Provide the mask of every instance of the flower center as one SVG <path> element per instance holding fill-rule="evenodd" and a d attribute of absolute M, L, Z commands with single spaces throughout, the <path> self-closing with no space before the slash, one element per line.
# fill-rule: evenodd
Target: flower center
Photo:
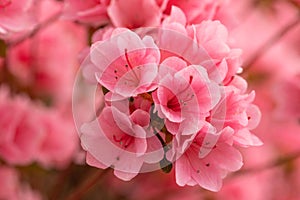
<path fill-rule="evenodd" d="M 126 149 L 131 143 L 132 145 L 133 139 L 133 137 L 128 135 L 124 135 L 119 138 L 119 140 L 114 134 L 113 136 L 113 140 L 119 144 L 121 146 Z"/>
<path fill-rule="evenodd" d="M 190 94 L 188 93 L 184 96 L 182 98 L 178 98 L 182 95 L 179 95 L 187 91 L 191 86 L 191 84 L 193 80 L 193 76 L 190 76 L 189 78 L 189 82 L 186 87 L 177 94 L 176 94 L 171 98 L 169 100 L 167 104 L 167 107 L 171 109 L 176 112 L 179 111 L 181 111 L 181 106 L 186 106 L 188 101 L 192 100 L 194 96 L 194 94 Z"/>

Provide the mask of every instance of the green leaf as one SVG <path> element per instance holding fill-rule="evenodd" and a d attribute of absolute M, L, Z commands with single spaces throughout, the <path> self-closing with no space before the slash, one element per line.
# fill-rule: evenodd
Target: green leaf
<path fill-rule="evenodd" d="M 108 93 L 110 91 L 108 89 L 102 86 L 102 90 L 104 95 Z"/>
<path fill-rule="evenodd" d="M 167 173 L 171 172 L 173 166 L 171 162 L 169 161 L 164 157 L 160 162 L 160 166 L 163 172 Z"/>

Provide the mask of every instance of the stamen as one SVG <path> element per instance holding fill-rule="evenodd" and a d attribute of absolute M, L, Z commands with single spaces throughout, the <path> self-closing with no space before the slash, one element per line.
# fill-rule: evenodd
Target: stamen
<path fill-rule="evenodd" d="M 122 137 L 119 139 L 118 140 L 114 134 L 113 137 L 114 141 L 120 143 L 123 139 L 123 137 Z"/>
<path fill-rule="evenodd" d="M 131 64 L 129 60 L 128 54 L 128 50 L 126 48 L 125 51 L 125 57 L 128 64 L 128 65 L 126 63 L 125 67 L 127 68 L 129 64 L 129 66 L 133 71 L 133 66 Z"/>
<path fill-rule="evenodd" d="M 190 75 L 189 80 L 189 84 L 191 84 L 193 79 L 193 76 Z"/>
<path fill-rule="evenodd" d="M 113 140 L 118 143 L 125 148 L 127 148 L 133 141 L 133 137 L 131 136 L 123 136 L 119 139 L 117 139 L 117 138 L 114 134 L 113 136 Z"/>
<path fill-rule="evenodd" d="M 128 136 L 126 139 L 125 143 L 124 141 L 124 148 L 126 148 L 132 143 L 133 139 L 131 136 Z"/>
<path fill-rule="evenodd" d="M 150 101 L 152 104 L 153 102 L 153 100 L 151 94 L 145 93 L 138 95 L 140 96 L 144 99 Z"/>
<path fill-rule="evenodd" d="M 133 68 L 133 67 L 130 62 L 128 54 L 128 51 L 125 47 L 125 57 L 128 64 L 125 64 L 126 69 L 128 69 L 128 65 L 130 67 L 136 79 L 139 80 L 139 79 Z"/>
<path fill-rule="evenodd" d="M 193 80 L 193 76 L 191 74 L 189 77 L 189 81 L 186 87 L 176 94 L 171 98 L 169 100 L 167 104 L 168 107 L 180 107 L 180 103 L 181 104 L 184 106 L 186 106 L 188 101 L 192 100 L 195 95 L 194 94 L 190 94 L 188 93 L 185 98 L 186 99 L 178 99 L 179 94 L 184 92 L 189 89 L 190 86 L 191 88 L 191 84 Z"/>
<path fill-rule="evenodd" d="M 235 76 L 231 76 L 229 80 L 228 79 L 227 83 L 226 83 L 223 85 L 227 86 L 234 80 Z"/>

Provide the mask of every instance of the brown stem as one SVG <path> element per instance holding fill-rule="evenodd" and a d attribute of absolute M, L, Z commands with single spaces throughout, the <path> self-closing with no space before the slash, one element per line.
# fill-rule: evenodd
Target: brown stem
<path fill-rule="evenodd" d="M 57 200 L 59 196 L 59 195 L 63 189 L 63 187 L 68 177 L 71 173 L 72 169 L 72 165 L 69 166 L 69 167 L 60 173 L 52 190 L 50 193 L 49 198 L 49 200 Z"/>
<path fill-rule="evenodd" d="M 275 44 L 286 34 L 300 22 L 300 15 L 299 13 L 295 19 L 294 19 L 280 30 L 262 45 L 263 46 L 259 48 L 245 63 L 243 73 L 247 72 L 259 58 L 260 58 Z"/>
<path fill-rule="evenodd" d="M 91 189 L 95 186 L 98 182 L 109 170 L 98 170 L 95 172 L 84 181 L 76 188 L 73 190 L 67 198 L 64 199 L 68 200 L 78 200 Z"/>
<path fill-rule="evenodd" d="M 10 47 L 11 47 L 15 46 L 21 43 L 27 39 L 32 37 L 36 35 L 39 31 L 45 28 L 53 23 L 59 19 L 62 13 L 61 11 L 60 11 L 56 13 L 43 22 L 37 25 L 36 26 L 32 31 L 19 38 L 16 40 L 11 41 L 6 44 Z"/>

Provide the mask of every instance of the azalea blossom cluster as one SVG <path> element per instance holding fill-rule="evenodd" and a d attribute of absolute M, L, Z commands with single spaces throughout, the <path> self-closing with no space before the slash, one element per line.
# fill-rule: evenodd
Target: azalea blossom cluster
<path fill-rule="evenodd" d="M 47 28 L 41 31 L 34 38 L 25 38 L 19 43 L 9 45 L 11 41 L 17 40 L 29 31 L 30 26 L 26 22 L 31 23 L 35 15 L 39 14 L 32 11 L 34 9 L 42 11 L 35 23 L 41 23 L 57 13 L 61 8 L 60 4 L 48 0 L 38 4 L 34 1 L 1 1 L 0 27 L 3 28 L 3 36 L 0 37 L 7 42 L 7 46 L 3 45 L 0 47 L 5 50 L 4 58 L 0 63 L 1 74 L 0 75 L 0 104 L 1 116 L 0 127 L 1 131 L 0 150 L 0 158 L 6 163 L 19 166 L 25 166 L 36 162 L 46 168 L 59 168 L 67 166 L 70 162 L 78 148 L 77 139 L 75 132 L 75 128 L 70 117 L 66 110 L 66 105 L 71 101 L 74 72 L 76 71 L 77 58 L 75 57 L 83 47 L 83 42 L 74 43 L 68 47 L 62 49 L 66 57 L 63 62 L 58 60 L 60 56 L 54 46 L 61 45 L 69 38 L 70 43 L 77 36 L 82 39 L 86 38 L 83 30 L 71 23 L 67 22 L 58 22 Z M 65 73 L 64 78 L 57 77 L 62 63 L 65 68 Z M 40 43 L 44 44 L 32 50 L 32 46 Z M 55 37 L 53 32 L 60 33 L 60 37 Z M 50 42 L 53 46 L 53 49 L 47 46 Z M 53 8 L 50 10 L 45 9 L 49 6 Z M 26 26 L 22 26 L 19 24 L 25 24 Z M 61 121 L 64 125 L 60 126 Z"/>
<path fill-rule="evenodd" d="M 237 73 L 241 65 L 240 59 L 241 51 L 230 47 L 227 42 L 228 37 L 226 28 L 218 21 L 207 20 L 198 24 L 188 25 L 186 17 L 182 10 L 174 6 L 169 17 L 165 18 L 159 28 L 149 29 L 138 29 L 134 31 L 124 28 L 109 29 L 101 33 L 103 39 L 95 42 L 91 47 L 88 57 L 82 65 L 84 76 L 90 81 L 100 85 L 104 92 L 105 105 L 95 120 L 82 126 L 81 142 L 83 147 L 87 152 L 87 162 L 91 165 L 101 168 L 113 167 L 115 175 L 124 180 L 130 180 L 140 172 L 153 170 L 146 164 L 158 164 L 164 171 L 169 172 L 174 164 L 177 185 L 199 185 L 204 188 L 214 191 L 220 190 L 223 178 L 228 173 L 240 169 L 242 165 L 242 156 L 236 147 L 258 146 L 263 143 L 249 131 L 258 125 L 260 118 L 260 111 L 253 103 L 255 93 L 246 93 L 247 83 Z"/>
<path fill-rule="evenodd" d="M 300 175 L 300 139 L 299 135 L 300 101 L 299 35 L 300 31 L 299 0 L 274 1 L 256 0 L 235 1 L 231 0 L 30 0 L 0 0 L 0 199 L 11 200 L 74 199 L 150 199 L 174 200 L 179 199 L 218 199 L 265 200 L 299 199 Z M 98 190 L 89 190 L 96 185 Z M 257 148 L 244 149 L 253 146 Z"/>
<path fill-rule="evenodd" d="M 72 125 L 69 120 L 64 120 L 59 112 L 52 111 L 45 108 L 40 105 L 35 105 L 30 102 L 29 99 L 23 96 L 17 96 L 12 98 L 8 88 L 2 86 L 0 90 L 0 98 L 1 122 L 0 129 L 3 134 L 0 141 L 0 157 L 8 163 L 15 165 L 27 165 L 34 162 L 37 162 L 44 166 L 49 168 L 54 166 L 59 168 L 68 164 L 76 148 L 76 137 L 73 133 Z M 58 121 L 64 121 L 65 125 L 60 127 Z M 66 143 L 69 139 L 71 143 Z"/>
<path fill-rule="evenodd" d="M 146 27 L 161 26 L 161 20 L 167 15 L 169 15 L 173 6 L 179 7 L 186 15 L 188 21 L 192 24 L 198 23 L 207 19 L 214 19 L 224 15 L 222 10 L 222 6 L 226 5 L 227 1 L 217 1 L 205 0 L 200 2 L 196 0 L 187 1 L 177 0 L 150 0 L 146 1 L 132 0 L 125 1 L 113 0 L 88 0 L 84 2 L 73 0 L 66 0 L 65 3 L 64 18 L 66 19 L 79 21 L 79 22 L 96 26 L 109 24 L 115 27 L 124 27 L 132 29 L 142 27 Z"/>
<path fill-rule="evenodd" d="M 0 4 L 0 108 L 1 115 L 0 120 L 0 173 L 1 179 L 0 188 L 0 199 L 16 200 L 23 199 L 44 199 L 44 196 L 30 186 L 24 172 L 25 169 L 55 170 L 62 170 L 68 167 L 78 157 L 79 145 L 75 127 L 73 122 L 70 103 L 72 99 L 72 89 L 75 74 L 79 65 L 78 55 L 85 45 L 86 31 L 82 28 L 69 21 L 59 21 L 57 17 L 63 8 L 61 3 L 54 1 L 40 1 L 30 0 L 18 1 L 2 0 Z M 62 65 L 64 70 L 63 76 L 61 72 Z M 63 54 L 65 59 L 60 59 Z M 65 46 L 65 42 L 70 44 Z"/>

